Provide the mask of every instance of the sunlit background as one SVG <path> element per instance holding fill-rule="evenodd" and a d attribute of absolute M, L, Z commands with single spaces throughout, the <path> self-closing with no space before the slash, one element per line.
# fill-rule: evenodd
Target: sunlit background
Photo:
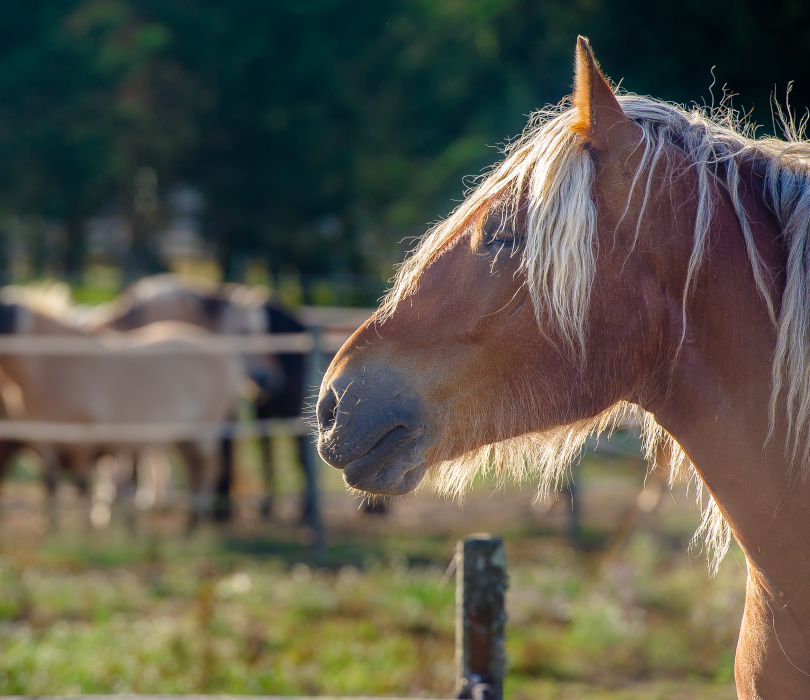
<path fill-rule="evenodd" d="M 652 3 L 635 0 L 227 0 L 39 0 L 0 4 L 0 284 L 45 288 L 76 316 L 88 314 L 146 276 L 175 272 L 175 280 L 222 295 L 250 289 L 298 320 L 329 319 L 344 332 L 374 306 L 414 238 L 447 213 L 525 125 L 531 112 L 570 93 L 575 36 L 587 34 L 605 73 L 626 90 L 686 104 L 732 104 L 764 134 L 780 134 L 773 99 L 799 124 L 810 101 L 810 4 L 798 1 L 762 3 L 725 0 Z M 273 439 L 275 498 L 266 506 L 262 445 L 254 438 L 236 441 L 232 520 L 187 528 L 188 478 L 176 449 L 162 457 L 170 470 L 159 499 L 119 493 L 109 512 L 90 518 L 111 462 L 94 465 L 88 494 L 67 473 L 58 480 L 55 515 L 47 504 L 42 455 L 22 444 L 10 459 L 0 495 L 0 693 L 40 694 L 142 692 L 394 695 L 448 696 L 453 686 L 453 587 L 445 574 L 457 537 L 484 529 L 504 536 L 510 565 L 507 696 L 515 698 L 733 698 L 733 653 L 744 597 L 744 558 L 734 549 L 713 580 L 699 551 L 687 547 L 700 516 L 683 484 L 670 493 L 655 476 L 644 485 L 645 464 L 632 429 L 586 457 L 575 471 L 577 516 L 569 489 L 550 502 L 536 500 L 530 483 L 496 492 L 490 483 L 478 483 L 463 508 L 422 493 L 370 509 L 345 492 L 339 473 L 316 463 L 326 546 L 301 518 L 303 479 L 293 436 Z M 249 391 L 240 398 L 239 420 L 256 418 Z"/>

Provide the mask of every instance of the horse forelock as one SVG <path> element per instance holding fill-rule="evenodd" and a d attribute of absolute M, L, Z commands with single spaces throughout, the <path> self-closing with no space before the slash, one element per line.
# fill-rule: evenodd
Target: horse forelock
<path fill-rule="evenodd" d="M 523 261 L 528 273 L 529 286 L 536 309 L 545 299 L 546 286 L 565 338 L 574 339 L 584 348 L 584 326 L 582 320 L 590 290 L 593 269 L 588 265 L 568 269 L 564 275 L 554 274 L 549 246 L 555 240 L 563 240 L 563 246 L 573 242 L 573 248 L 587 257 L 588 242 L 595 237 L 595 216 L 588 215 L 593 206 L 591 195 L 593 167 L 590 157 L 580 145 L 573 129 L 576 116 L 565 102 L 534 115 L 522 137 L 507 147 L 505 160 L 496 166 L 469 194 L 447 219 L 432 227 L 421 239 L 398 269 L 392 288 L 383 300 L 379 317 L 382 322 L 394 312 L 398 303 L 416 290 L 422 273 L 448 248 L 452 240 L 463 232 L 482 210 L 496 202 L 515 211 L 520 205 L 521 197 L 528 196 L 527 219 L 529 229 Z"/>
<path fill-rule="evenodd" d="M 785 400 L 788 422 L 788 454 L 801 465 L 805 479 L 810 465 L 810 268 L 804 263 L 805 252 L 810 246 L 810 145 L 789 117 L 783 119 L 786 140 L 754 137 L 754 128 L 729 107 L 687 109 L 681 106 L 631 94 L 617 96 L 624 113 L 641 129 L 640 161 L 632 181 L 625 215 L 632 197 L 640 197 L 636 239 L 651 192 L 652 173 L 662 161 L 675 174 L 669 160 L 675 149 L 686 157 L 697 181 L 697 213 L 682 302 L 684 338 L 687 326 L 687 305 L 704 258 L 719 185 L 727 190 L 742 230 L 755 283 L 776 329 L 777 345 L 772 367 L 773 381 L 770 409 L 771 431 L 775 423 L 779 399 Z M 574 352 L 585 352 L 587 315 L 597 255 L 597 213 L 592 191 L 595 174 L 591 155 L 582 148 L 575 131 L 576 111 L 566 102 L 534 114 L 523 136 L 506 149 L 505 158 L 476 186 L 446 220 L 431 228 L 400 266 L 391 289 L 382 302 L 380 317 L 382 322 L 395 312 L 398 302 L 417 291 L 420 276 L 455 236 L 460 235 L 477 211 L 497 200 L 517 209 L 520 196 L 528 195 L 527 222 L 521 263 L 537 316 L 544 308 Z M 581 454 L 587 436 L 611 429 L 634 412 L 644 435 L 649 458 L 661 442 L 668 443 L 674 456 L 670 465 L 672 476 L 687 471 L 696 484 L 698 499 L 702 501 L 702 486 L 695 470 L 676 442 L 642 409 L 619 404 L 589 422 L 509 439 L 440 463 L 431 471 L 431 481 L 442 491 L 458 495 L 481 469 L 504 478 L 540 474 L 539 493 L 542 497 L 561 483 L 571 462 Z M 787 282 L 778 317 L 768 287 L 770 275 L 758 253 L 749 217 L 740 201 L 743 190 L 741 168 L 751 167 L 764 176 L 763 202 L 776 215 L 788 253 Z M 727 550 L 731 536 L 715 501 L 709 496 L 696 537 L 703 538 L 714 571 Z M 529 391 L 520 405 L 530 405 L 534 398 Z"/>

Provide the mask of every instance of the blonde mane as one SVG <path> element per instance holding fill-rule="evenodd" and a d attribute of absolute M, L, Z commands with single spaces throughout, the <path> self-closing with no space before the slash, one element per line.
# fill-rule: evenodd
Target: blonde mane
<path fill-rule="evenodd" d="M 780 396 L 785 397 L 788 426 L 788 452 L 806 479 L 810 454 L 810 263 L 806 262 L 810 245 L 810 147 L 790 118 L 782 118 L 786 139 L 753 138 L 753 129 L 730 108 L 687 108 L 631 94 L 616 96 L 626 116 L 641 128 L 641 160 L 629 191 L 643 193 L 636 234 L 650 196 L 653 169 L 661 162 L 667 164 L 673 148 L 685 154 L 698 179 L 698 208 L 682 306 L 684 338 L 686 332 L 688 299 L 704 256 L 718 188 L 726 188 L 739 219 L 754 279 L 778 334 L 772 368 L 773 386 L 770 407 L 772 433 Z M 585 352 L 587 314 L 598 249 L 596 233 L 596 208 L 592 198 L 594 167 L 590 154 L 582 148 L 573 127 L 578 116 L 568 101 L 534 114 L 522 136 L 506 148 L 505 157 L 446 219 L 427 232 L 399 269 L 392 288 L 383 301 L 379 318 L 383 321 L 393 313 L 398 303 L 417 289 L 420 276 L 482 208 L 498 198 L 514 211 L 522 194 L 528 193 L 528 215 L 521 264 L 535 310 L 547 309 L 573 351 Z M 703 520 L 694 538 L 705 543 L 711 571 L 716 571 L 730 544 L 730 532 L 710 494 L 704 507 L 702 482 L 678 443 L 645 410 L 622 402 L 590 421 L 505 440 L 438 465 L 431 472 L 431 481 L 443 492 L 459 495 L 481 470 L 503 479 L 539 475 L 539 494 L 542 498 L 560 486 L 572 461 L 581 456 L 587 436 L 609 431 L 631 419 L 641 425 L 646 454 L 651 463 L 658 447 L 667 442 L 670 456 L 670 481 L 687 472 L 695 483 Z M 769 274 L 757 251 L 747 213 L 741 205 L 741 166 L 750 166 L 765 179 L 764 199 L 779 223 L 788 251 L 787 282 L 778 318 L 767 288 Z M 530 408 L 537 399 L 528 391 L 516 399 Z"/>

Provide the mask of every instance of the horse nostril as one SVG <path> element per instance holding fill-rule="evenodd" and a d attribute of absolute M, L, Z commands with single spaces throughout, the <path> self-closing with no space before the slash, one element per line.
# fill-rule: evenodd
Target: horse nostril
<path fill-rule="evenodd" d="M 317 407 L 317 418 L 320 431 L 327 432 L 332 429 L 335 423 L 338 401 L 334 391 L 330 388 L 326 393 L 319 401 Z"/>

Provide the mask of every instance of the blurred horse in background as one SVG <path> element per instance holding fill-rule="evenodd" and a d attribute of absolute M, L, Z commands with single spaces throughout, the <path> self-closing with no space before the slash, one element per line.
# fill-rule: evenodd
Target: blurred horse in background
<path fill-rule="evenodd" d="M 75 453 L 61 450 L 58 445 L 45 447 L 18 440 L 0 440 L 0 481 L 4 480 L 11 465 L 12 458 L 26 447 L 38 452 L 37 448 L 47 449 L 47 454 L 38 453 L 45 467 L 42 476 L 50 512 L 54 514 L 54 502 L 60 472 L 69 476 L 78 489 L 81 496 L 88 497 L 94 489 L 90 464 L 76 459 Z M 69 336 L 82 335 L 76 328 L 78 317 L 72 304 L 69 285 L 61 283 L 46 283 L 28 286 L 15 285 L 3 287 L 0 291 L 0 301 L 8 311 L 15 304 L 22 305 L 48 317 L 59 319 L 63 322 L 62 332 Z M 0 366 L 0 419 L 26 420 L 24 398 L 19 386 Z M 0 324 L 10 322 L 0 318 Z"/>
<path fill-rule="evenodd" d="M 172 274 L 164 274 L 142 279 L 127 288 L 117 300 L 96 312 L 89 323 L 96 332 L 105 329 L 130 330 L 158 321 L 177 320 L 197 325 L 215 333 L 230 334 L 269 333 L 299 333 L 307 329 L 290 313 L 277 304 L 271 303 L 260 290 L 242 285 L 218 285 L 189 281 Z M 301 354 L 284 353 L 271 357 L 247 356 L 247 370 L 257 389 L 253 402 L 256 420 L 301 417 L 304 407 L 306 381 L 305 357 Z M 296 436 L 297 453 L 305 478 L 305 489 L 300 519 L 302 523 L 320 529 L 316 472 L 309 446 L 310 436 Z M 222 443 L 222 468 L 218 487 L 215 514 L 218 519 L 228 519 L 231 514 L 230 493 L 234 477 L 233 466 L 234 462 L 233 439 L 226 437 Z M 261 436 L 261 465 L 264 489 L 260 505 L 261 514 L 266 518 L 271 514 L 275 491 L 275 468 L 271 437 Z"/>
<path fill-rule="evenodd" d="M 734 661 L 739 698 L 810 698 L 810 355 L 810 146 L 785 114 L 786 140 L 753 137 L 733 111 L 690 109 L 630 94 L 616 95 L 600 71 L 586 39 L 578 39 L 573 100 L 534 116 L 522 138 L 510 144 L 505 158 L 446 220 L 430 231 L 399 270 L 395 284 L 380 311 L 343 346 L 324 377 L 317 408 L 320 453 L 355 488 L 376 493 L 403 495 L 427 478 L 446 491 L 458 494 L 480 469 L 516 478 L 537 472 L 543 492 L 556 486 L 588 437 L 639 416 L 651 460 L 662 443 L 669 445 L 672 475 L 687 471 L 709 495 L 697 536 L 705 539 L 715 570 L 734 535 L 746 557 L 748 578 L 744 613 Z"/>
<path fill-rule="evenodd" d="M 88 313 L 85 322 L 88 328 L 95 331 L 106 329 L 123 331 L 136 329 L 157 321 L 183 321 L 205 328 L 214 333 L 235 335 L 266 332 L 266 324 L 260 301 L 251 296 L 246 288 L 230 285 L 223 286 L 200 280 L 188 279 L 169 273 L 144 278 L 127 287 L 115 301 L 95 308 Z"/>
<path fill-rule="evenodd" d="M 120 335 L 136 346 L 136 350 L 118 350 L 94 356 L 51 356 L 1 355 L 0 365 L 5 373 L 20 389 L 24 406 L 22 416 L 25 420 L 103 424 L 218 423 L 235 420 L 244 371 L 238 358 L 209 355 L 193 352 L 209 334 L 197 326 L 177 322 L 157 322 Z M 187 440 L 178 445 L 188 466 L 192 523 L 211 513 L 219 474 L 219 434 Z M 140 448 L 143 444 L 58 444 L 39 440 L 31 445 L 44 459 L 46 484 L 50 493 L 54 491 L 60 465 L 67 468 L 86 487 L 91 466 L 103 454 L 114 454 L 123 447 Z M 104 347 L 108 340 L 103 335 L 88 332 L 19 303 L 0 304 L 0 334 L 82 337 Z M 120 334 L 109 332 L 112 339 Z"/>

